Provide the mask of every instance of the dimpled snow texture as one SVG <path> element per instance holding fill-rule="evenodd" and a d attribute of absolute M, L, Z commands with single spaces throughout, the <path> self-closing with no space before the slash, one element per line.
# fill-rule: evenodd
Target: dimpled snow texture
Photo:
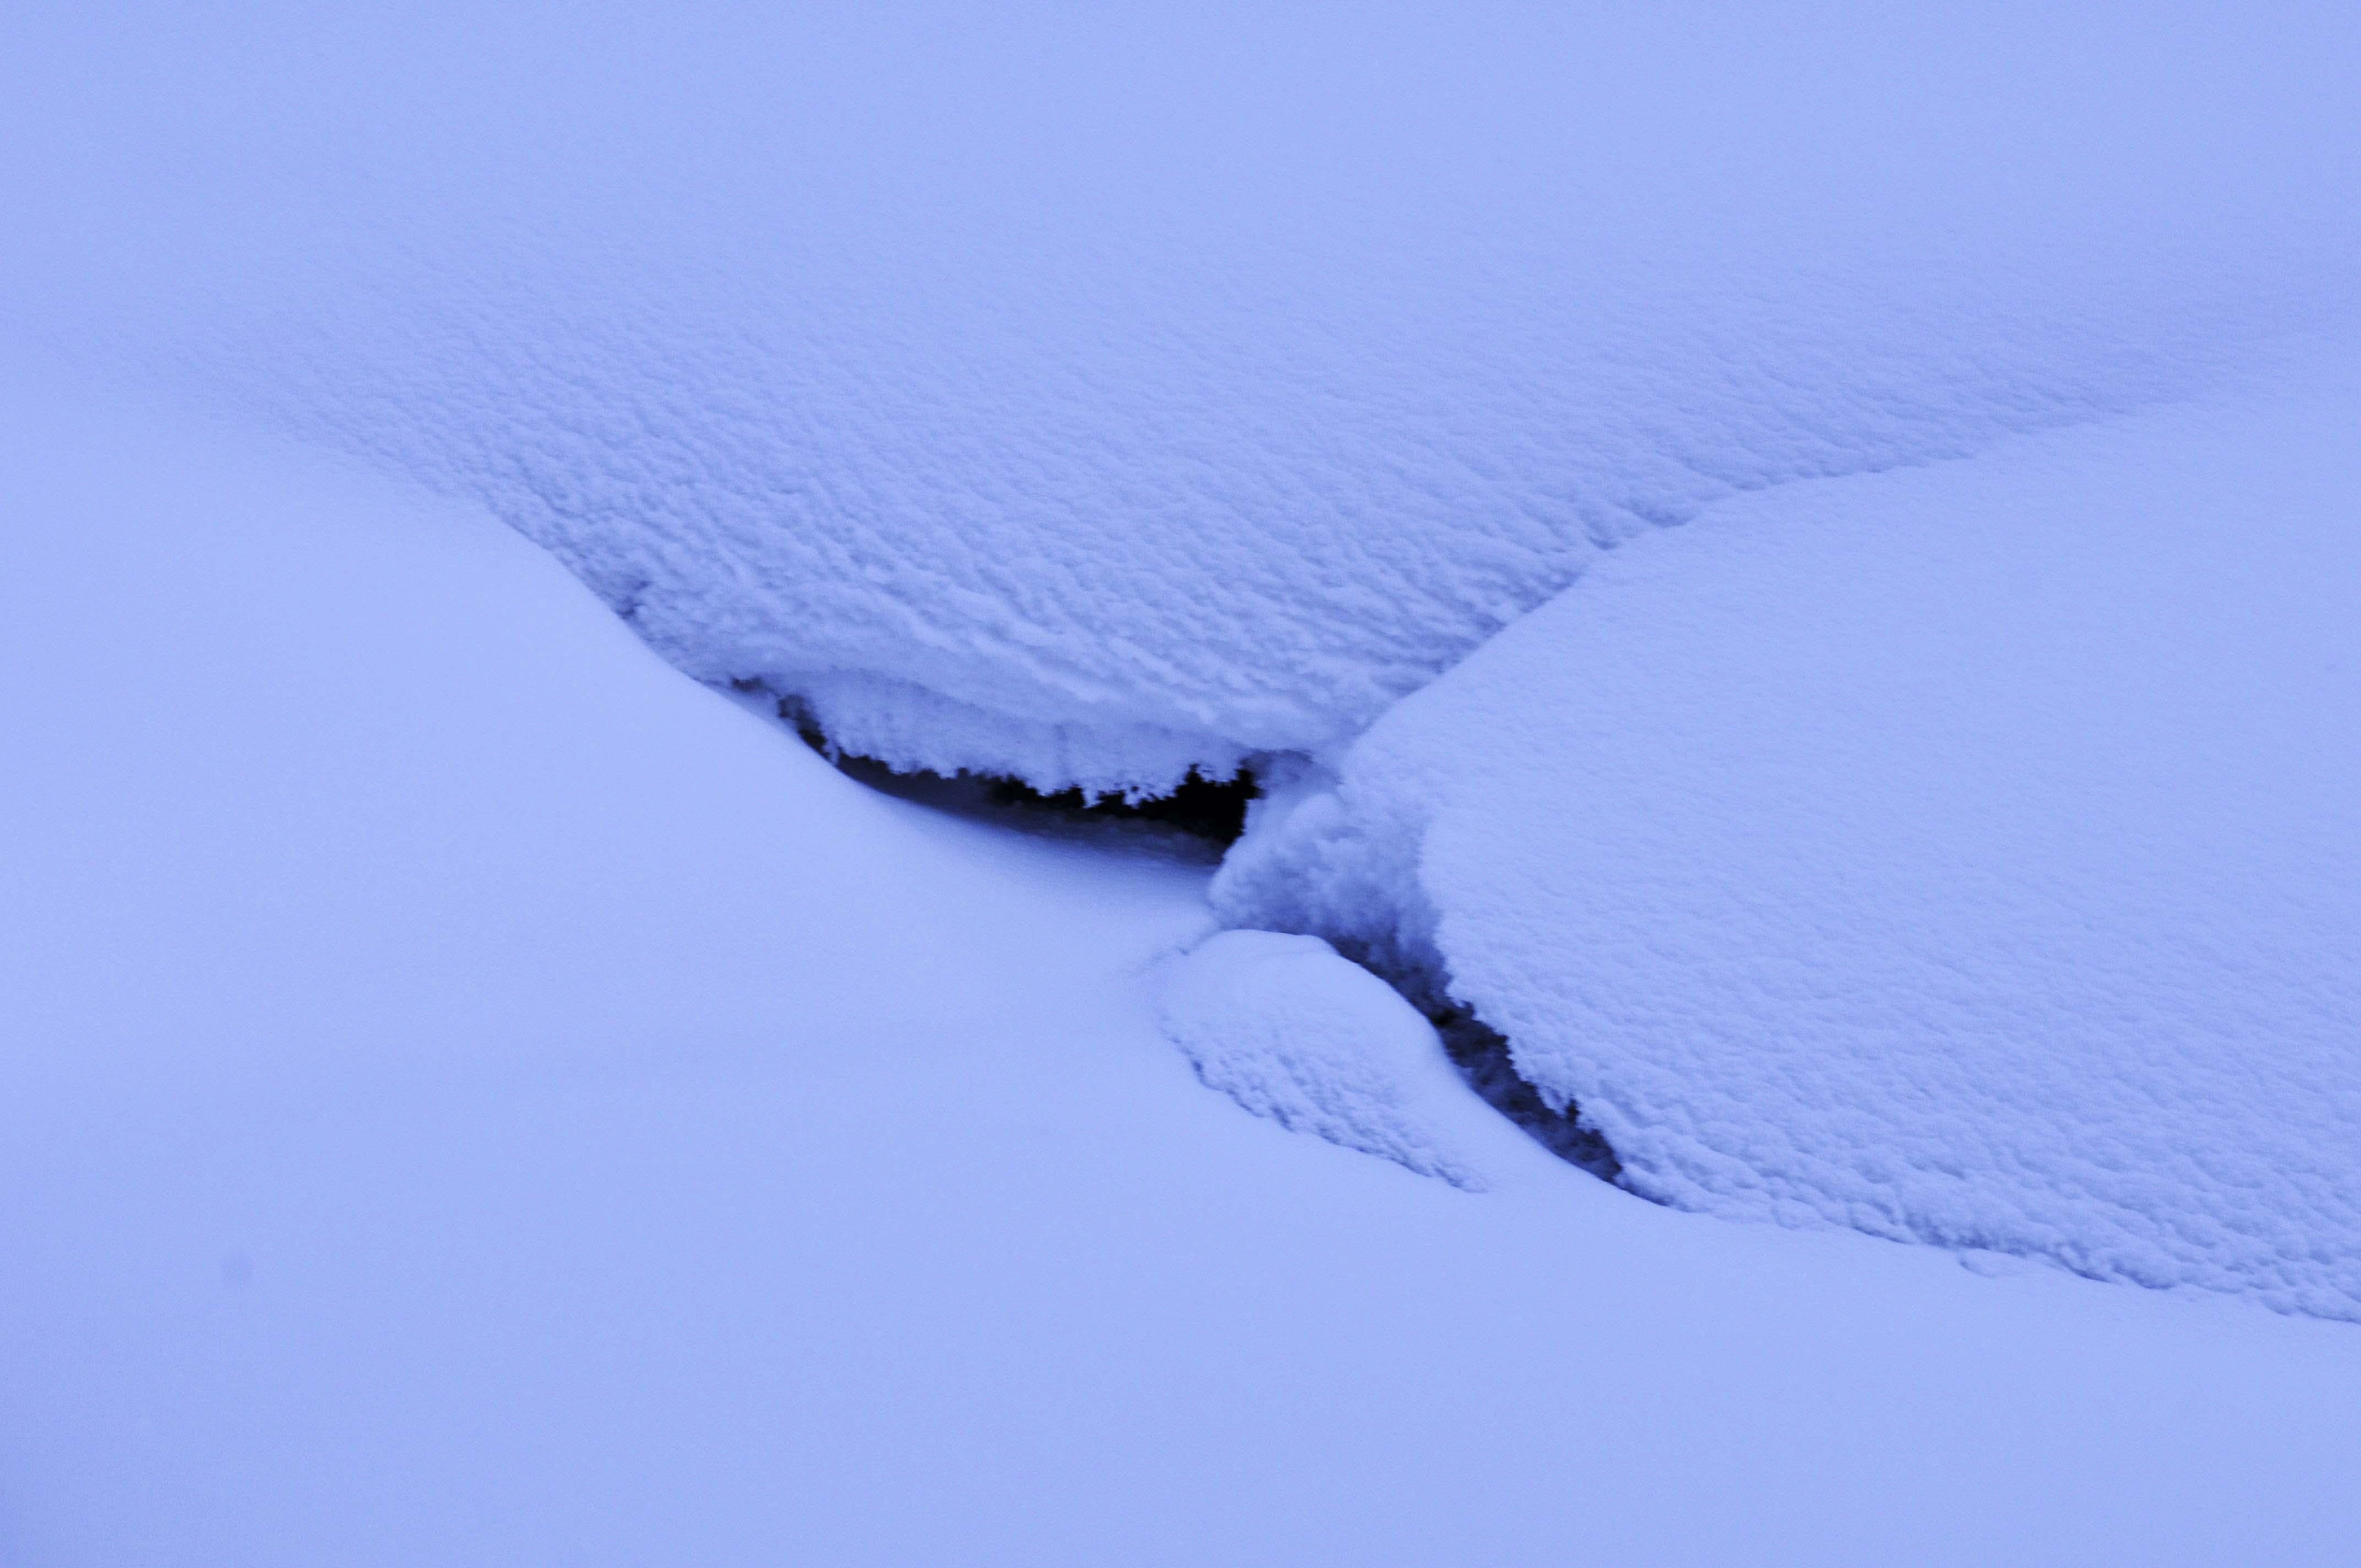
<path fill-rule="evenodd" d="M 1490 1119 L 1466 1091 L 1432 1025 L 1381 980 L 1342 958 L 1317 938 L 1250 930 L 1221 931 L 1167 964 L 1157 979 L 1160 1026 L 1189 1059 L 1202 1080 L 1259 1116 L 1473 1190 L 1487 1186 L 1470 1153 L 1487 1141 L 1466 1135 L 1470 1121 Z"/>
<path fill-rule="evenodd" d="M 2246 1293 L 2282 1310 L 2361 1320 L 2361 729 L 2360 377 L 2006 443 L 1977 459 L 1742 497 L 1627 548 L 1382 719 L 1348 756 L 1338 792 L 1297 801 L 1227 867 L 1217 896 L 1231 920 L 1371 939 L 1406 921 L 1401 945 L 1443 965 L 1453 991 L 1511 1039 L 1519 1070 L 1606 1134 L 1639 1192 L 1682 1206 L 2047 1258 L 2093 1277 Z"/>
<path fill-rule="evenodd" d="M 797 696 L 840 746 L 902 764 L 1011 773 L 1046 788 L 1155 789 L 1262 751 L 1329 749 L 1578 575 L 1596 550 L 1741 490 L 1925 461 L 2180 393 L 2315 302 L 2349 209 L 2322 196 L 2351 133 L 2337 7 L 2298 7 L 2274 24 L 2114 7 L 1804 5 L 1761 16 L 1455 5 L 1113 7 L 1082 15 L 939 4 L 847 8 L 426 6 L 387 29 L 355 13 L 148 17 L 49 68 L 20 39 L 20 265 L 60 298 L 97 291 L 93 329 L 323 439 L 476 499 L 554 551 L 683 669 Z"/>

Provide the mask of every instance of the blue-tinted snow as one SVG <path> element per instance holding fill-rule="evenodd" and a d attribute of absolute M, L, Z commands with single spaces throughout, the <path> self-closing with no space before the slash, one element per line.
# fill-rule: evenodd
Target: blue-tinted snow
<path fill-rule="evenodd" d="M 784 734 L 664 668 L 555 566 L 493 521 L 247 440 L 11 378 L 0 391 L 13 600 L 0 625 L 0 724 L 16 745 L 0 805 L 0 1556 L 13 1568 L 415 1568 L 419 1564 L 1251 1565 L 1633 1563 L 2344 1564 L 2361 1529 L 2361 1335 L 2227 1301 L 2180 1302 L 2050 1275 L 1978 1278 L 1933 1250 L 1715 1223 L 1640 1202 L 1554 1160 L 1468 1100 L 1465 1155 L 1499 1181 L 1479 1195 L 1275 1127 L 1196 1084 L 1135 971 L 1202 927 L 1202 871 L 987 831 L 863 791 Z"/>
<path fill-rule="evenodd" d="M 2246 1293 L 2284 1310 L 2361 1319 L 2361 398 L 2350 375 L 2304 376 L 2210 403 L 2009 443 L 1966 462 L 1797 486 L 1720 504 L 1690 526 L 1636 542 L 1385 718 L 1347 756 L 1339 791 L 1274 802 L 1224 869 L 1219 897 L 1235 920 L 1327 933 L 1447 983 L 1511 1042 L 1520 1070 L 1607 1135 L 1637 1191 L 1686 1207 L 2044 1257 L 2095 1277 Z"/>
<path fill-rule="evenodd" d="M 1933 1253 L 1695 1223 L 1555 1168 L 1477 1197 L 1274 1129 L 1191 1087 L 1128 973 L 1196 929 L 1186 876 L 1030 854 L 900 813 L 662 673 L 467 508 L 542 541 L 683 669 L 801 696 L 841 745 L 899 762 L 1131 788 L 1271 750 L 1351 752 L 1340 790 L 1290 772 L 1224 885 L 1229 914 L 1362 941 L 1447 981 L 1612 1135 L 1642 1190 L 1698 1208 L 1846 1224 L 2350 1316 L 2354 1273 L 2349 713 L 2348 605 L 2351 402 L 2223 393 L 2348 303 L 2356 137 L 2352 7 L 1997 5 L 1696 9 L 1191 7 L 17 6 L 0 18 L 1 331 L 118 366 L 461 498 L 455 511 L 161 433 L 45 424 L 45 385 L 10 412 L 12 733 L 40 738 L 7 796 L 8 1180 L 3 1553 L 14 1561 L 1559 1561 L 1576 1548 L 1628 1560 L 2340 1561 L 2350 1553 L 2356 1374 L 2345 1328 L 1959 1272 Z M 1229 977 L 1202 996 L 1234 1082 L 1314 1059 L 1273 1031 L 1304 998 Z"/>
<path fill-rule="evenodd" d="M 1491 1122 L 1491 1113 L 1467 1092 L 1433 1025 L 1382 980 L 1342 957 L 1318 938 L 1258 930 L 1221 931 L 1160 968 L 1157 981 L 1159 1022 L 1208 1087 L 1222 1091 L 1247 1110 L 1285 1125 L 1478 1191 L 1491 1185 L 1473 1152 L 1498 1139 L 1498 1123 L 1471 1136 L 1470 1122 Z"/>
<path fill-rule="evenodd" d="M 1012 772 L 1042 785 L 1153 786 L 1262 751 L 1330 748 L 1574 577 L 1597 548 L 1742 489 L 1934 458 L 2184 392 L 2345 291 L 2353 123 L 2347 8 L 2290 6 L 2267 22 L 2196 6 L 1804 5 L 1752 15 L 1494 5 L 985 7 L 943 3 L 835 8 L 491 6 L 36 16 L 11 22 L 12 269 L 85 336 L 489 507 L 554 550 L 682 668 L 801 695 L 843 746 L 903 763 Z"/>

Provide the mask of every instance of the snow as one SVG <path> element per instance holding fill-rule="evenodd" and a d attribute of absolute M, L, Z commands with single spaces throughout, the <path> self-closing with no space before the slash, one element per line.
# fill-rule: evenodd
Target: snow
<path fill-rule="evenodd" d="M 0 463 L 10 529 L 0 642 L 0 1561 L 69 1564 L 1562 1563 L 2345 1563 L 2360 1524 L 2361 1282 L 2361 817 L 2353 364 L 2361 12 L 2343 5 L 1802 4 L 1749 14 L 1477 5 L 743 7 L 504 0 L 213 8 L 134 4 L 0 13 Z M 861 757 L 1135 796 L 1249 768 L 1265 791 L 1218 875 L 1142 832 L 1033 833 L 862 787 L 800 742 L 783 711 Z M 1616 1149 L 1625 1191 L 1554 1157 L 1459 1081 L 1469 1012 Z"/>
<path fill-rule="evenodd" d="M 1043 788 L 1154 789 L 1274 751 L 1324 754 L 1579 573 L 1597 549 L 1741 490 L 1927 460 L 2197 389 L 2346 297 L 2354 258 L 2350 7 L 2288 6 L 2267 26 L 2206 6 L 1804 5 L 1752 16 L 1490 5 L 1124 7 L 1089 15 L 935 2 L 852 8 L 404 6 L 397 27 L 344 8 L 33 10 L 7 24 L 9 254 L 27 324 L 487 507 L 554 551 L 682 669 L 806 697 L 847 748 L 905 766 L 1013 773 Z"/>
<path fill-rule="evenodd" d="M 1159 978 L 1159 1022 L 1205 1082 L 1258 1115 L 1476 1191 L 1490 1186 L 1466 1151 L 1499 1141 L 1497 1126 L 1469 1131 L 1491 1113 L 1466 1091 L 1432 1025 L 1385 982 L 1315 938 L 1259 931 L 1220 931 L 1167 966 Z"/>
<path fill-rule="evenodd" d="M 1205 936 L 1202 869 L 987 830 L 863 791 L 773 725 L 669 672 L 551 564 L 485 515 L 53 378 L 11 377 L 0 439 L 15 520 L 0 722 L 21 738 L 0 803 L 0 990 L 10 1001 L 0 1089 L 0 1552 L 11 1564 L 551 1563 L 1542 1563 L 1591 1552 L 1633 1563 L 2341 1563 L 2360 1524 L 2361 1344 L 2346 1327 L 2029 1274 L 1978 1277 L 1933 1250 L 1719 1223 L 1638 1201 L 1546 1157 L 1502 1121 L 1469 1123 L 1464 1157 L 1497 1179 L 1479 1195 L 1277 1126 L 1202 1089 L 1159 1028 L 1154 966 Z"/>
<path fill-rule="evenodd" d="M 1224 869 L 1217 898 L 1233 921 L 1323 932 L 1446 988 L 1511 1040 L 1520 1072 L 1608 1137 L 1634 1190 L 1682 1207 L 2046 1258 L 2095 1277 L 2244 1293 L 2285 1310 L 2361 1318 L 2361 743 L 2344 717 L 2361 710 L 2360 379 L 2346 360 L 2195 405 L 1996 445 L 1973 460 L 1791 487 L 1721 503 L 1686 528 L 1638 540 L 1384 718 L 1346 757 L 1339 789 L 1278 803 Z"/>

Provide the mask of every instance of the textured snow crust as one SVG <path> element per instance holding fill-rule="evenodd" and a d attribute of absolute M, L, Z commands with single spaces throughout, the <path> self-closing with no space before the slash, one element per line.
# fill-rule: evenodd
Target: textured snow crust
<path fill-rule="evenodd" d="M 2216 1301 L 2191 1309 L 2036 1272 L 1978 1278 L 1928 1250 L 1718 1223 L 1636 1201 L 1553 1159 L 1495 1117 L 1480 1198 L 1275 1128 L 1202 1089 L 1161 1034 L 1137 970 L 1204 926 L 1198 868 L 987 830 L 862 789 L 777 729 L 664 668 L 543 554 L 482 514 L 0 361 L 12 605 L 0 622 L 0 730 L 20 740 L 0 802 L 0 1557 L 12 1568 L 420 1568 L 420 1564 L 1123 1568 L 1547 1568 L 1577 1554 L 1642 1568 L 1748 1563 L 2346 1568 L 2361 1527 L 2361 1333 Z"/>
<path fill-rule="evenodd" d="M 1168 964 L 1157 977 L 1158 1014 L 1162 1028 L 1189 1059 L 1202 1080 L 1260 1116 L 1472 1190 L 1488 1187 L 1475 1152 L 1507 1132 L 1466 1092 L 1432 1025 L 1386 982 L 1313 937 L 1252 930 L 1219 932 Z"/>
<path fill-rule="evenodd" d="M 2047 1258 L 2094 1277 L 2245 1293 L 2285 1310 L 2361 1319 L 2361 378 L 2341 377 L 2006 444 L 1971 461 L 1807 485 L 1725 502 L 1690 526 L 1639 540 L 1388 716 L 1346 755 L 1337 787 L 1275 805 L 1224 869 L 1215 899 L 1232 922 L 1324 934 L 1431 972 L 1511 1041 L 1519 1071 L 1607 1135 L 1637 1191 L 1683 1207 Z"/>
<path fill-rule="evenodd" d="M 2353 138 L 2341 9 L 2298 6 L 2268 27 L 2170 7 L 1787 7 L 1758 16 L 1457 6 L 1115 8 L 1086 16 L 939 4 L 840 8 L 426 6 L 388 30 L 359 12 L 261 6 L 235 17 L 32 16 L 10 23 L 11 269 L 38 312 L 307 433 L 480 502 L 555 552 L 682 669 L 802 698 L 844 747 L 906 766 L 1009 773 L 1040 787 L 1157 788 L 1260 751 L 1323 752 L 1577 576 L 1596 550 L 1741 490 L 1937 459 L 2183 392 L 2334 291 L 2347 209 L 2323 198 Z"/>

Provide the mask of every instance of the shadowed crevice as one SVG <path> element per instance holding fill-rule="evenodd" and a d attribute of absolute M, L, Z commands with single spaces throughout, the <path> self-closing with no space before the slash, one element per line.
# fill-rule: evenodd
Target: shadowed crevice
<path fill-rule="evenodd" d="M 882 762 L 838 749 L 800 703 L 742 682 L 737 689 L 775 703 L 776 717 L 844 774 L 882 793 L 949 814 L 1007 829 L 1213 864 L 1243 835 L 1249 806 L 1262 792 L 1251 768 L 1226 779 L 1212 779 L 1193 771 L 1168 795 L 1133 800 L 1118 795 L 1093 797 L 1079 788 L 1046 793 L 1011 777 L 963 772 L 947 774 L 927 770 L 898 771 Z M 1556 1157 L 1611 1184 L 1620 1186 L 1621 1163 L 1601 1134 L 1581 1123 L 1577 1106 L 1554 1110 L 1534 1085 L 1517 1072 L 1509 1040 L 1449 995 L 1447 984 L 1400 952 L 1378 953 L 1357 942 L 1334 940 L 1341 954 L 1382 979 L 1430 1020 L 1461 1078 L 1480 1099 Z"/>
<path fill-rule="evenodd" d="M 1578 1105 L 1569 1102 L 1561 1110 L 1553 1107 L 1535 1085 L 1517 1071 L 1510 1040 L 1451 995 L 1446 977 L 1439 972 L 1439 959 L 1429 949 L 1420 958 L 1405 944 L 1388 942 L 1379 949 L 1361 940 L 1328 938 L 1340 954 L 1383 980 L 1431 1022 L 1459 1075 L 1476 1095 L 1554 1156 L 1626 1191 L 1620 1161 L 1603 1134 L 1581 1122 Z"/>
<path fill-rule="evenodd" d="M 1426 1012 L 1459 1073 L 1477 1096 L 1554 1155 L 1611 1184 L 1621 1186 L 1621 1163 L 1603 1135 L 1580 1122 L 1578 1107 L 1571 1104 L 1562 1113 L 1550 1107 L 1534 1085 L 1516 1071 L 1507 1037 L 1482 1022 L 1469 1009 L 1457 1006 Z"/>
<path fill-rule="evenodd" d="M 777 700 L 777 716 L 841 773 L 884 794 L 960 817 L 1024 832 L 1153 851 L 1213 864 L 1244 832 L 1248 806 L 1261 792 L 1252 770 L 1244 768 L 1228 779 L 1211 778 L 1193 771 L 1166 795 L 1131 799 L 1115 794 L 1094 797 L 1079 788 L 1045 793 L 1012 777 L 963 772 L 947 774 L 928 770 L 897 770 L 876 759 L 848 752 L 836 746 L 794 698 Z"/>

